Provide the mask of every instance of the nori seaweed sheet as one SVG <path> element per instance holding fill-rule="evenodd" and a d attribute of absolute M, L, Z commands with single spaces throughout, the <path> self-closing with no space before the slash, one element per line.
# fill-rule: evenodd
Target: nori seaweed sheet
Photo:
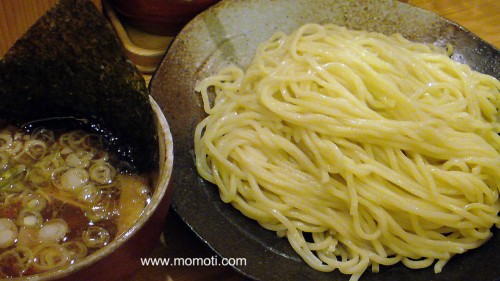
<path fill-rule="evenodd" d="M 59 117 L 71 117 L 87 120 L 95 130 L 105 132 L 106 136 L 118 153 L 141 172 L 146 172 L 157 168 L 158 150 L 158 141 L 152 108 L 149 102 L 149 93 L 143 77 L 132 63 L 127 60 L 122 46 L 110 24 L 92 3 L 86 0 L 61 0 L 34 24 L 14 45 L 0 61 L 0 118 L 12 123 L 19 124 L 35 120 Z"/>

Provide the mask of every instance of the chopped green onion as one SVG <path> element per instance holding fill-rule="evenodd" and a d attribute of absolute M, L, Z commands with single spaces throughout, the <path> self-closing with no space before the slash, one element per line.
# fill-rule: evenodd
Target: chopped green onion
<path fill-rule="evenodd" d="M 43 218 L 40 212 L 38 211 L 31 210 L 27 209 L 23 209 L 19 212 L 18 221 L 18 225 L 22 226 L 33 227 L 39 227 L 43 222 Z"/>
<path fill-rule="evenodd" d="M 89 170 L 90 178 L 94 181 L 99 184 L 108 184 L 112 183 L 116 175 L 116 171 L 114 167 L 109 164 L 109 163 L 101 161 L 98 161 L 91 166 Z"/>
<path fill-rule="evenodd" d="M 38 236 L 41 242 L 43 243 L 54 242 L 58 242 L 62 240 L 66 235 L 66 234 L 69 230 L 68 225 L 62 220 L 52 220 L 43 224 L 43 226 L 39 229 Z"/>
<path fill-rule="evenodd" d="M 91 226 L 86 230 L 82 233 L 82 237 L 83 241 L 87 247 L 92 248 L 100 248 L 108 244 L 110 237 L 109 233 L 103 228 L 95 226 Z"/>
<path fill-rule="evenodd" d="M 7 248 L 14 244 L 15 241 L 17 237 L 18 231 L 17 227 L 13 221 L 9 219 L 5 218 L 1 218 L 0 221 L 0 248 Z"/>
<path fill-rule="evenodd" d="M 0 174 L 0 188 L 2 188 L 7 185 L 20 179 L 23 175 L 26 170 L 26 166 L 24 165 L 16 165 L 6 170 Z"/>

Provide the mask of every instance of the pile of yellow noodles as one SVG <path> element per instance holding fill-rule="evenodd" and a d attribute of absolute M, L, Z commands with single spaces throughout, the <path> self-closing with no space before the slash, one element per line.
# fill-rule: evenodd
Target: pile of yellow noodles
<path fill-rule="evenodd" d="M 259 47 L 255 58 L 245 71 L 235 66 L 226 67 L 217 74 L 198 83 L 196 90 L 202 95 L 207 116 L 197 127 L 195 135 L 196 166 L 201 176 L 219 187 L 221 198 L 266 228 L 286 237 L 299 255 L 312 267 L 321 271 L 339 270 L 357 280 L 368 267 L 377 272 L 380 265 L 390 265 L 400 262 L 411 268 L 424 268 L 432 265 L 438 273 L 452 256 L 478 247 L 491 237 L 491 228 L 499 224 L 500 144 L 498 116 L 500 82 L 494 78 L 474 71 L 448 57 L 445 50 L 432 46 L 411 42 L 397 34 L 390 36 L 362 31 L 355 31 L 333 25 L 308 24 L 301 27 L 292 34 L 277 33 Z M 208 99 L 215 90 L 215 100 Z"/>

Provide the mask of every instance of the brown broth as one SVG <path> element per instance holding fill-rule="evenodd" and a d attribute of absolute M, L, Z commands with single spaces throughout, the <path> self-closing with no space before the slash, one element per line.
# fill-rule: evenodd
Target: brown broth
<path fill-rule="evenodd" d="M 8 163 L 0 166 L 0 218 L 9 219 L 16 224 L 17 237 L 11 246 L 0 245 L 0 278 L 26 276 L 61 267 L 76 262 L 85 256 L 75 257 L 65 248 L 66 242 L 75 242 L 86 247 L 86 257 L 108 244 L 119 235 L 117 222 L 120 215 L 121 204 L 126 203 L 121 196 L 122 188 L 137 188 L 129 184 L 121 184 L 120 179 L 125 175 L 130 176 L 139 183 L 146 183 L 146 191 L 143 185 L 137 184 L 139 197 L 144 198 L 143 208 L 152 194 L 150 178 L 130 173 L 129 165 L 102 147 L 102 141 L 99 136 L 82 131 L 58 132 L 48 130 L 26 133 L 15 127 L 10 126 L 0 131 L 0 165 L 2 157 L 8 156 Z M 43 251 L 38 251 L 45 242 L 54 246 L 47 251 L 55 251 L 61 246 L 65 254 L 59 259 L 66 261 L 47 269 L 43 261 Z M 49 224 L 56 225 L 58 230 L 63 230 L 63 237 L 49 236 L 50 241 L 44 240 L 41 229 Z M 98 233 L 110 239 L 86 239 L 85 233 L 94 227 L 99 227 Z M 45 201 L 46 205 L 40 210 L 37 204 Z M 20 218 L 22 212 L 29 214 Z M 96 241 L 103 243 L 92 244 Z"/>

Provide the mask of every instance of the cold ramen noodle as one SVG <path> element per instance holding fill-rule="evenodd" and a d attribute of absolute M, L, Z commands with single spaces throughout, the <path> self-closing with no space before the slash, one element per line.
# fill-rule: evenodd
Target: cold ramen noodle
<path fill-rule="evenodd" d="M 113 154 L 103 149 L 101 137 L 78 130 L 61 133 L 45 129 L 35 130 L 29 134 L 10 126 L 0 131 L 0 278 L 6 278 L 30 275 L 59 268 L 74 263 L 108 244 L 116 237 L 128 229 L 137 219 L 149 200 L 151 192 L 147 178 L 125 172 L 126 165 L 116 159 Z"/>
<path fill-rule="evenodd" d="M 411 42 L 397 34 L 389 36 L 378 33 L 351 30 L 333 25 L 306 24 L 289 35 L 277 33 L 260 45 L 252 62 L 245 71 L 235 66 L 230 66 L 198 83 L 196 89 L 202 96 L 207 117 L 197 125 L 195 136 L 196 165 L 200 176 L 218 186 L 221 198 L 267 229 L 287 238 L 291 245 L 307 264 L 320 271 L 338 270 L 356 280 L 367 270 L 378 272 L 381 267 L 400 263 L 414 269 L 432 266 L 438 274 L 452 257 L 480 246 L 492 236 L 491 228 L 499 226 L 500 142 L 499 131 L 500 82 L 493 77 L 473 71 L 469 66 L 453 61 L 444 49 L 429 45 Z"/>

